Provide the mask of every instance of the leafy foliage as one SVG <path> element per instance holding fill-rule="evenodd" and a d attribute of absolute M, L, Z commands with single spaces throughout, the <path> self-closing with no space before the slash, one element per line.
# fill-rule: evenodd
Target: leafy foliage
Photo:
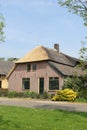
<path fill-rule="evenodd" d="M 7 58 L 7 59 L 4 57 L 0 57 L 0 61 L 15 61 L 19 60 L 19 58 L 11 57 Z"/>
<path fill-rule="evenodd" d="M 0 61 L 4 61 L 6 59 L 4 57 L 0 57 Z"/>
<path fill-rule="evenodd" d="M 79 60 L 80 58 L 80 64 L 78 66 L 82 68 L 83 70 L 87 69 L 86 67 L 87 65 L 87 49 L 84 45 L 86 44 L 83 42 L 82 43 L 82 47 L 79 51 L 80 56 Z"/>
<path fill-rule="evenodd" d="M 8 89 L 4 89 L 0 88 L 0 97 L 6 97 L 8 94 Z"/>
<path fill-rule="evenodd" d="M 0 12 L 0 42 L 4 42 L 5 39 L 4 30 L 3 30 L 5 26 L 4 18 Z"/>
<path fill-rule="evenodd" d="M 72 77 L 67 77 L 64 82 L 63 88 L 68 88 L 73 89 L 73 90 L 78 92 L 82 90 L 87 90 L 87 73 L 83 74 L 85 75 L 82 75 L 79 77 L 75 75 Z"/>
<path fill-rule="evenodd" d="M 78 15 L 82 17 L 84 21 L 84 25 L 87 26 L 87 1 L 85 0 L 58 0 L 58 3 L 62 6 L 63 6 L 67 7 L 70 12 L 74 12 L 73 13 Z"/>
<path fill-rule="evenodd" d="M 87 100 L 87 90 L 80 90 L 82 91 L 78 92 L 78 98 L 83 98 Z"/>
<path fill-rule="evenodd" d="M 35 98 L 48 99 L 50 98 L 50 95 L 46 92 L 42 93 L 44 94 L 39 95 L 35 92 L 31 91 L 33 92 L 28 91 L 22 92 L 11 91 L 11 92 L 6 89 L 0 89 L 0 97 L 4 97 L 13 98 L 17 98 L 15 97 L 20 98 Z"/>
<path fill-rule="evenodd" d="M 74 89 L 73 90 L 78 92 L 80 88 L 81 84 L 81 82 L 80 77 L 79 79 L 76 75 L 72 77 L 68 77 L 64 80 L 64 84 L 63 86 L 64 90 L 66 88 Z"/>
<path fill-rule="evenodd" d="M 86 73 L 80 77 L 75 76 L 71 78 L 69 77 L 65 79 L 67 80 L 65 80 L 63 88 L 67 88 L 72 89 L 78 93 L 78 96 L 76 100 L 78 101 L 82 100 L 80 101 L 85 100 L 87 103 L 87 73 Z"/>
<path fill-rule="evenodd" d="M 65 7 L 68 8 L 69 12 L 71 12 L 78 15 L 83 19 L 85 27 L 86 25 L 87 27 L 87 0 L 58 0 L 58 2 L 60 5 Z M 83 69 L 85 69 L 85 65 L 87 64 L 86 61 L 87 63 L 87 48 L 83 46 L 82 47 L 79 52 L 80 56 L 80 65 L 79 66 Z"/>
<path fill-rule="evenodd" d="M 12 98 L 16 97 L 21 98 L 21 97 L 24 98 L 30 98 L 28 97 L 33 98 L 37 98 L 38 94 L 37 93 L 28 91 L 24 92 L 18 92 L 14 91 L 10 92 L 8 91 L 7 97 Z"/>
<path fill-rule="evenodd" d="M 7 58 L 7 61 L 16 61 L 20 58 L 9 57 L 11 58 Z"/>

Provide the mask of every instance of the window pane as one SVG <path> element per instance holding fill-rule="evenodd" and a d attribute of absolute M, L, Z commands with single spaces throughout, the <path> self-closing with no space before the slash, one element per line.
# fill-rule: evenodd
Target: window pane
<path fill-rule="evenodd" d="M 22 88 L 25 89 L 30 89 L 30 79 L 28 78 L 23 78 L 22 81 Z"/>
<path fill-rule="evenodd" d="M 50 77 L 49 80 L 49 90 L 58 90 L 59 88 L 59 78 L 57 77 Z"/>
<path fill-rule="evenodd" d="M 27 64 L 27 71 L 30 71 L 31 69 L 31 65 L 29 64 Z"/>
<path fill-rule="evenodd" d="M 32 70 L 36 70 L 36 64 L 32 64 Z"/>

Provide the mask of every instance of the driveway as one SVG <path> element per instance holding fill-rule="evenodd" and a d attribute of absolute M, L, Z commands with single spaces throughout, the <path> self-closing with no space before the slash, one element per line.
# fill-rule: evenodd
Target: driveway
<path fill-rule="evenodd" d="M 48 109 L 59 109 L 71 111 L 72 111 L 87 112 L 87 104 L 85 103 L 76 103 L 62 102 L 55 102 L 47 100 L 43 100 L 31 99 L 27 99 L 29 98 L 25 99 L 11 98 L 12 99 L 8 98 L 0 98 L 0 105 L 4 105 L 15 106 L 27 107 L 31 108 L 35 108 Z"/>

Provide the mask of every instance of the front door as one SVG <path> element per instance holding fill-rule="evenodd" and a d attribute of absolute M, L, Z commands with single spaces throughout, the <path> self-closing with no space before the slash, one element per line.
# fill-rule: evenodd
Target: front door
<path fill-rule="evenodd" d="M 2 81 L 0 81 L 0 88 L 2 88 Z"/>
<path fill-rule="evenodd" d="M 39 94 L 43 94 L 44 90 L 44 78 L 39 78 Z"/>

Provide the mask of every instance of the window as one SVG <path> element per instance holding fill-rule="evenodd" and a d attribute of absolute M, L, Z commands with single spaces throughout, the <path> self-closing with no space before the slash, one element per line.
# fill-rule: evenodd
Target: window
<path fill-rule="evenodd" d="M 36 70 L 36 64 L 32 64 L 32 70 Z"/>
<path fill-rule="evenodd" d="M 59 88 L 59 78 L 57 77 L 50 77 L 49 80 L 49 90 L 58 90 Z"/>
<path fill-rule="evenodd" d="M 27 71 L 30 71 L 31 69 L 31 65 L 29 64 L 27 64 Z"/>
<path fill-rule="evenodd" d="M 22 81 L 22 88 L 25 89 L 30 89 L 30 78 L 23 78 Z"/>
<path fill-rule="evenodd" d="M 27 71 L 29 71 L 34 70 L 32 71 L 36 70 L 36 64 L 27 64 Z"/>

